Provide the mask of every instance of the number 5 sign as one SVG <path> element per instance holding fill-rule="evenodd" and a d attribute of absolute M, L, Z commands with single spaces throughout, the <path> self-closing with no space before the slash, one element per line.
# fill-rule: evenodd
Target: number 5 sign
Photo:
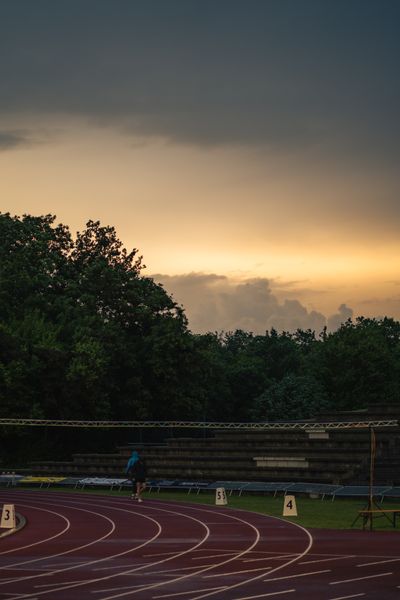
<path fill-rule="evenodd" d="M 286 495 L 284 498 L 284 503 L 283 516 L 297 516 L 297 512 L 295 496 L 291 495 Z"/>
<path fill-rule="evenodd" d="M 10 529 L 16 527 L 15 508 L 14 504 L 4 504 L 1 517 L 0 528 L 6 528 Z"/>
<path fill-rule="evenodd" d="M 227 500 L 226 493 L 224 488 L 216 488 L 216 495 L 215 504 L 218 505 L 225 505 L 227 504 Z"/>

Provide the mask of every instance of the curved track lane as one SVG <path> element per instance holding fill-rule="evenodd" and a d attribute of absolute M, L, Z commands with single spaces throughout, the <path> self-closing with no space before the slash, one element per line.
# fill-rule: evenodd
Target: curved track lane
<path fill-rule="evenodd" d="M 43 491 L 3 490 L 0 494 L 1 503 L 14 503 L 18 511 L 27 517 L 28 525 L 17 534 L 0 540 L 0 600 L 23 598 L 50 600 L 88 599 L 111 600 L 119 598 L 138 600 L 195 600 L 205 598 L 220 600 L 252 600 L 258 598 L 294 598 L 304 600 L 338 600 L 354 598 L 398 599 L 400 595 L 400 536 L 397 532 L 379 533 L 375 532 L 315 530 L 312 534 L 303 528 L 281 519 L 227 508 L 157 501 L 150 498 L 139 504 L 127 498 Z"/>

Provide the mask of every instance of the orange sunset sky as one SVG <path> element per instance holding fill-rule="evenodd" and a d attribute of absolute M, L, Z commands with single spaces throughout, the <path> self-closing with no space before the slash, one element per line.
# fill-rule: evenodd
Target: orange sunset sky
<path fill-rule="evenodd" d="M 271 327 L 283 329 L 335 327 L 352 315 L 400 317 L 399 78 L 397 64 L 400 47 L 396 30 L 400 15 L 399 2 L 282 0 L 137 2 L 119 1 L 36 3 L 18 0 L 0 5 L 0 211 L 15 214 L 54 214 L 75 233 L 91 218 L 113 226 L 128 249 L 137 247 L 146 265 L 145 274 L 156 278 L 185 308 L 191 329 L 196 332 L 241 328 L 259 333 Z"/>

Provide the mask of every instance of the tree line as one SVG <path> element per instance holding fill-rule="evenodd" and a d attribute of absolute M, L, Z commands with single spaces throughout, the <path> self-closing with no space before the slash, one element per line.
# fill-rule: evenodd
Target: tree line
<path fill-rule="evenodd" d="M 0 417 L 52 419 L 257 421 L 303 419 L 328 411 L 349 410 L 388 403 L 400 404 L 400 323 L 391 318 L 347 320 L 336 332 L 301 330 L 290 332 L 266 331 L 263 336 L 244 331 L 191 333 L 184 311 L 160 284 L 143 275 L 142 258 L 135 249 L 128 253 L 113 228 L 91 220 L 74 238 L 67 226 L 55 223 L 54 215 L 14 217 L 8 213 L 0 213 Z"/>

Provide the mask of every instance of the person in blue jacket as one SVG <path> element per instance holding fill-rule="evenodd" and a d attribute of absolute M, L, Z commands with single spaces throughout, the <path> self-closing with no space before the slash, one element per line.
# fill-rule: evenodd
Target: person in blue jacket
<path fill-rule="evenodd" d="M 146 486 L 146 466 L 142 458 L 140 457 L 138 452 L 134 450 L 127 464 L 126 469 L 126 473 L 129 479 L 131 480 L 133 488 L 131 498 L 139 500 L 137 501 L 142 502 L 141 495 Z"/>
<path fill-rule="evenodd" d="M 125 473 L 128 474 L 129 474 L 129 472 L 132 468 L 134 464 L 139 458 L 139 454 L 137 450 L 133 450 L 131 456 L 128 461 L 126 466 Z"/>

